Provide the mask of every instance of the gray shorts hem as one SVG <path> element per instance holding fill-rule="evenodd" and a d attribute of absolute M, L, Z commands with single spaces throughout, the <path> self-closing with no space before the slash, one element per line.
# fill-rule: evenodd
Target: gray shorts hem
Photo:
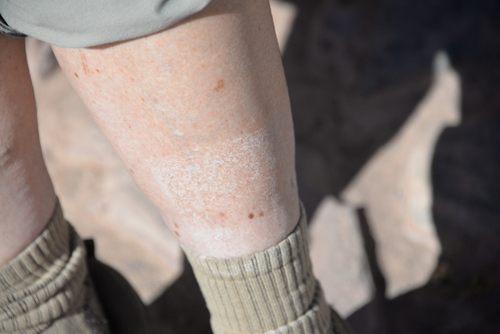
<path fill-rule="evenodd" d="M 26 37 L 26 35 L 21 33 L 16 30 L 12 28 L 8 25 L 7 24 L 1 15 L 0 16 L 0 33 L 11 37 Z"/>
<path fill-rule="evenodd" d="M 89 0 L 76 2 L 72 1 L 50 0 L 5 0 L 0 2 L 0 13 L 4 20 L 3 28 L 0 27 L 0 32 L 10 35 L 16 33 L 33 37 L 59 47 L 70 48 L 83 48 L 127 40 L 144 36 L 163 30 L 200 11 L 207 6 L 210 0 L 146 0 L 142 1 L 132 0 Z"/>

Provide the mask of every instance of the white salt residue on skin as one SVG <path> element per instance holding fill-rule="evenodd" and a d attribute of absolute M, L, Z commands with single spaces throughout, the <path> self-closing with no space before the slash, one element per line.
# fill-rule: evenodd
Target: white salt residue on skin
<path fill-rule="evenodd" d="M 241 135 L 234 139 L 216 143 L 202 141 L 166 156 L 150 159 L 146 162 L 156 183 L 162 187 L 161 192 L 164 196 L 163 200 L 168 201 L 176 211 L 176 222 L 180 228 L 181 240 L 193 248 L 203 248 L 203 242 L 217 241 L 222 253 L 227 254 L 236 242 L 241 241 L 241 247 L 254 239 L 277 232 L 283 233 L 284 226 L 277 226 L 276 222 L 281 222 L 288 217 L 284 211 L 284 200 L 280 194 L 277 175 L 286 171 L 279 171 L 276 157 L 277 145 L 270 140 L 268 132 L 264 129 Z M 191 241 L 196 241 L 197 245 L 191 245 Z M 266 240 L 256 240 L 265 244 Z M 284 180 L 289 180 L 290 176 L 286 176 Z M 260 216 L 261 211 L 265 216 Z M 252 214 L 252 220 L 248 217 Z"/>
<path fill-rule="evenodd" d="M 273 151 L 265 137 L 264 131 L 257 131 L 217 145 L 208 145 L 201 143 L 195 150 L 186 148 L 178 154 L 174 154 L 152 160 L 148 164 L 151 168 L 153 176 L 163 187 L 163 193 L 169 194 L 170 200 L 181 207 L 191 203 L 191 207 L 196 211 L 206 212 L 207 205 L 218 207 L 226 207 L 226 201 L 221 201 L 221 197 L 226 197 L 234 196 L 238 199 L 244 199 L 246 195 L 254 191 L 244 190 L 250 187 L 256 188 L 265 184 L 264 190 L 269 191 L 275 188 L 276 181 L 271 176 L 275 174 L 276 164 Z M 268 197 L 266 192 L 262 197 Z"/>

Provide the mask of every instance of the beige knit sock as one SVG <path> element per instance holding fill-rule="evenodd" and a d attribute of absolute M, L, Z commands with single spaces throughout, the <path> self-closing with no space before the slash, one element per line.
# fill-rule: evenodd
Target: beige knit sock
<path fill-rule="evenodd" d="M 70 333 L 93 334 L 108 334 L 109 330 L 88 275 L 87 269 L 85 248 L 81 240 L 73 228 L 64 220 L 61 208 L 58 204 L 47 228 L 21 253 L 14 259 L 0 268 L 0 333 L 23 334 L 41 333 L 48 334 L 65 334 Z"/>
<path fill-rule="evenodd" d="M 306 217 L 302 207 L 300 222 L 297 227 L 285 240 L 265 251 L 239 258 L 229 259 L 219 259 L 202 256 L 185 249 L 186 255 L 192 266 L 212 316 L 211 322 L 214 333 L 219 334 L 259 333 L 274 334 L 311 334 L 350 333 L 342 319 L 327 307 L 320 285 L 313 276 L 308 250 Z"/>

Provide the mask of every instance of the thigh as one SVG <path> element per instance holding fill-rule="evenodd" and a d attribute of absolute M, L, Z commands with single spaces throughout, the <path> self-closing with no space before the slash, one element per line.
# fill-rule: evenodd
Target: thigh
<path fill-rule="evenodd" d="M 35 101 L 25 54 L 24 40 L 0 35 L 0 265 L 5 263 L 17 254 L 39 234 L 47 223 L 55 205 L 55 195 L 42 156 L 38 134 Z"/>
<path fill-rule="evenodd" d="M 8 37 L 0 34 L 0 143 L 0 156 L 6 157 L 6 154 L 22 143 L 18 137 L 21 133 L 33 131 L 36 127 L 35 102 L 25 54 L 25 43 L 24 39 Z"/>
<path fill-rule="evenodd" d="M 53 48 L 62 67 L 100 125 L 127 165 L 140 187 L 156 205 L 174 230 L 176 225 L 183 227 L 178 232 L 188 245 L 187 236 L 206 235 L 206 245 L 200 242 L 192 247 L 206 247 L 211 251 L 209 239 L 243 245 L 252 243 L 262 250 L 282 239 L 296 226 L 299 210 L 295 186 L 293 130 L 286 86 L 271 16 L 268 0 L 246 1 L 214 0 L 205 10 L 174 27 L 149 36 L 120 43 L 88 49 Z"/>

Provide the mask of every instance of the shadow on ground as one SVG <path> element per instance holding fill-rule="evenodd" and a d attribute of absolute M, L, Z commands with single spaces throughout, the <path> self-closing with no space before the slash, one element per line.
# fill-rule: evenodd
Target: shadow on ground
<path fill-rule="evenodd" d="M 211 334 L 210 321 L 210 316 L 198 284 L 195 279 L 193 271 L 185 256 L 183 261 L 184 269 L 182 275 L 157 298 L 153 303 L 149 305 L 148 310 L 155 324 L 158 333 L 173 334 Z"/>

